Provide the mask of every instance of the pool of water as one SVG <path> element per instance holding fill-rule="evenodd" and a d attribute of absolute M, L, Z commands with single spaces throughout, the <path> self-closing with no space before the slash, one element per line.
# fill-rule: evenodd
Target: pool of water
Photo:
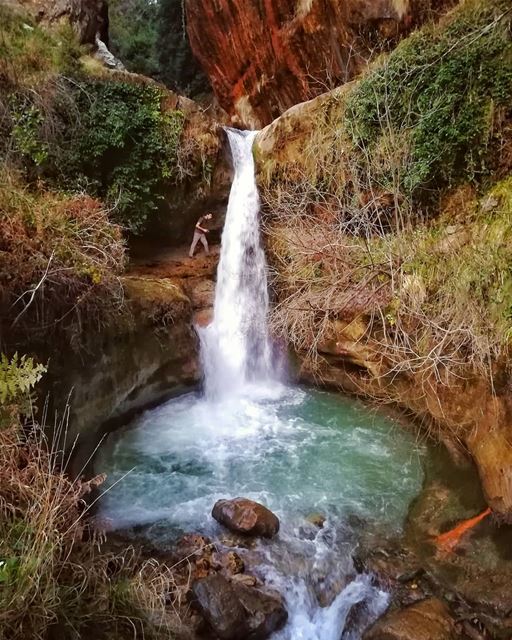
<path fill-rule="evenodd" d="M 410 502 L 421 488 L 423 448 L 416 444 L 414 436 L 393 420 L 353 400 L 334 393 L 276 385 L 271 389 L 255 389 L 249 394 L 210 402 L 197 394 L 184 395 L 147 412 L 108 438 L 96 461 L 96 471 L 108 473 L 107 490 L 100 502 L 100 515 L 115 528 L 129 528 L 140 524 L 155 544 L 166 546 L 182 531 L 196 531 L 215 537 L 222 529 L 211 517 L 211 510 L 217 499 L 243 496 L 262 502 L 279 516 L 282 528 L 276 540 L 259 542 L 262 561 L 258 572 L 285 595 L 290 615 L 289 625 L 275 637 L 290 640 L 339 640 L 349 610 L 353 603 L 364 601 L 372 618 L 386 606 L 387 595 L 374 587 L 370 576 L 356 575 L 350 558 L 360 530 L 373 525 L 399 532 Z M 321 513 L 327 521 L 320 531 L 307 522 L 310 513 Z M 318 590 L 319 581 L 334 594 L 322 602 Z M 360 638 L 356 632 L 343 638 Z"/>

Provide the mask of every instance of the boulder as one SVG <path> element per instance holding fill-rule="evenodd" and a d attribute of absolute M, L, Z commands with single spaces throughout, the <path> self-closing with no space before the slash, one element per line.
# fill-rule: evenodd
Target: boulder
<path fill-rule="evenodd" d="M 325 515 L 321 513 L 314 512 L 310 514 L 309 514 L 306 519 L 310 524 L 319 529 L 323 528 L 326 521 L 326 517 Z"/>
<path fill-rule="evenodd" d="M 216 574 L 197 581 L 193 584 L 192 591 L 197 605 L 204 618 L 218 637 L 224 640 L 235 640 L 245 638 L 248 630 L 245 609 L 236 594 L 234 586 L 222 575 Z"/>
<path fill-rule="evenodd" d="M 266 593 L 259 589 L 237 582 L 236 585 L 236 592 L 241 603 L 247 615 L 247 625 L 249 632 L 247 636 L 247 640 L 263 640 L 271 635 L 275 631 L 283 627 L 287 620 L 288 616 L 281 597 L 275 593 Z"/>
<path fill-rule="evenodd" d="M 249 535 L 270 538 L 274 536 L 279 530 L 279 520 L 275 514 L 261 504 L 245 498 L 237 498 L 230 500 L 220 500 L 213 506 L 212 515 L 220 524 L 222 524 L 232 531 Z"/>
<path fill-rule="evenodd" d="M 219 573 L 195 582 L 192 589 L 196 604 L 204 618 L 217 636 L 223 640 L 264 640 L 284 625 L 287 619 L 287 612 L 280 597 L 243 584 L 239 582 L 231 582 Z"/>
<path fill-rule="evenodd" d="M 363 636 L 363 640 L 452 640 L 455 636 L 454 621 L 446 605 L 441 601 L 435 598 L 429 598 L 400 610 L 394 611 L 387 614 L 375 623 Z"/>

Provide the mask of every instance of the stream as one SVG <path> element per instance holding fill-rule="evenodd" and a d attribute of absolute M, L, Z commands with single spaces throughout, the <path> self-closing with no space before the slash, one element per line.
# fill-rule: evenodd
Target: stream
<path fill-rule="evenodd" d="M 258 541 L 252 553 L 252 571 L 283 595 L 289 615 L 287 626 L 273 635 L 274 640 L 358 640 L 364 628 L 386 609 L 389 596 L 375 585 L 370 575 L 357 573 L 351 557 L 362 532 L 374 527 L 399 532 L 411 499 L 418 493 L 423 479 L 422 462 L 426 452 L 398 423 L 358 402 L 336 394 L 287 384 L 282 365 L 283 358 L 273 346 L 267 331 L 268 300 L 265 257 L 259 233 L 259 205 L 251 148 L 255 133 L 228 130 L 235 172 L 222 240 L 213 321 L 207 328 L 199 330 L 205 381 L 203 391 L 180 396 L 142 414 L 122 429 L 110 435 L 95 461 L 96 471 L 107 472 L 107 489 L 100 502 L 99 513 L 115 529 L 141 532 L 156 545 L 166 549 L 184 532 L 195 531 L 218 539 L 226 532 L 210 516 L 216 500 L 241 496 L 263 503 L 280 518 L 281 528 L 275 539 Z M 358 602 L 364 610 L 364 626 L 348 626 L 348 614 Z M 326 520 L 321 527 L 311 522 L 311 514 Z"/>

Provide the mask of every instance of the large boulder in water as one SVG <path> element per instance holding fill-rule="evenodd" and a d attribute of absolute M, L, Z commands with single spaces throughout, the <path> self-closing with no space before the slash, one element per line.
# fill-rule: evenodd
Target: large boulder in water
<path fill-rule="evenodd" d="M 455 637 L 454 622 L 446 605 L 441 601 L 435 598 L 429 598 L 403 609 L 389 613 L 379 620 L 364 636 L 364 640 L 449 640 Z"/>
<path fill-rule="evenodd" d="M 264 506 L 254 501 L 241 497 L 230 500 L 218 500 L 212 511 L 212 515 L 217 521 L 225 526 L 232 531 L 248 535 L 272 538 L 279 530 L 279 518 Z"/>
<path fill-rule="evenodd" d="M 196 604 L 205 619 L 217 636 L 224 640 L 263 640 L 285 624 L 287 617 L 287 612 L 280 597 L 239 583 L 233 583 L 219 573 L 195 582 L 192 588 Z"/>

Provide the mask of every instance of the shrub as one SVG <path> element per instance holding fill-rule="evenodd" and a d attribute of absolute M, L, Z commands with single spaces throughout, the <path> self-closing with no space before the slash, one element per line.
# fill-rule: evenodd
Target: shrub
<path fill-rule="evenodd" d="M 120 74 L 104 74 L 97 78 L 80 65 L 82 52 L 69 28 L 51 34 L 43 31 L 22 14 L 6 8 L 0 8 L 0 87 L 5 90 L 0 91 L 0 160 L 19 169 L 30 184 L 44 178 L 57 189 L 81 193 L 85 192 L 106 202 L 112 219 L 134 234 L 142 231 L 149 218 L 161 210 L 164 194 L 184 177 L 180 153 L 181 137 L 185 118 L 181 110 L 168 107 L 168 93 L 156 84 Z"/>
<path fill-rule="evenodd" d="M 56 331 L 63 331 L 72 339 L 85 325 L 98 327 L 112 319 L 119 312 L 122 302 L 122 288 L 116 276 L 123 268 L 124 246 L 119 227 L 109 222 L 107 212 L 99 202 L 86 195 L 68 196 L 47 191 L 34 192 L 22 187 L 13 175 L 5 173 L 0 177 L 0 307 L 0 327 L 12 341 L 17 331 L 28 331 L 32 338 L 46 336 Z"/>
<path fill-rule="evenodd" d="M 86 482 L 79 478 L 71 480 L 64 471 L 66 458 L 53 441 L 48 440 L 42 427 L 29 417 L 22 429 L 18 417 L 19 403 L 25 404 L 26 394 L 43 370 L 24 357 L 9 361 L 1 355 L 0 382 L 7 381 L 9 395 L 0 395 L 0 640 L 57 637 L 61 638 L 94 637 L 124 638 L 137 635 L 150 638 L 169 638 L 179 622 L 174 606 L 181 595 L 172 569 L 151 559 L 140 559 L 131 548 L 117 554 L 99 552 L 89 508 L 83 498 L 103 482 L 105 476 L 98 476 Z"/>
<path fill-rule="evenodd" d="M 404 41 L 357 85 L 349 96 L 346 112 L 347 125 L 357 147 L 368 149 L 369 155 L 373 154 L 380 138 L 392 128 L 395 132 L 410 131 L 410 158 L 406 172 L 401 181 L 404 194 L 414 194 L 420 189 L 424 190 L 453 184 L 457 179 L 478 180 L 486 170 L 487 144 L 491 132 L 493 113 L 512 99 L 512 39 L 510 32 L 512 14 L 509 3 L 504 0 L 481 2 L 467 0 L 445 25 L 426 28 Z"/>
<path fill-rule="evenodd" d="M 73 189 L 85 188 L 88 192 L 103 198 L 112 208 L 112 218 L 132 232 L 142 231 L 149 216 L 158 212 L 166 188 L 178 178 L 178 155 L 184 117 L 180 110 L 165 110 L 162 105 L 165 96 L 160 88 L 154 85 L 103 81 L 94 82 L 88 81 L 81 84 L 75 94 L 75 104 L 80 116 L 78 126 L 67 129 L 63 146 L 66 151 L 57 165 L 58 181 Z"/>

